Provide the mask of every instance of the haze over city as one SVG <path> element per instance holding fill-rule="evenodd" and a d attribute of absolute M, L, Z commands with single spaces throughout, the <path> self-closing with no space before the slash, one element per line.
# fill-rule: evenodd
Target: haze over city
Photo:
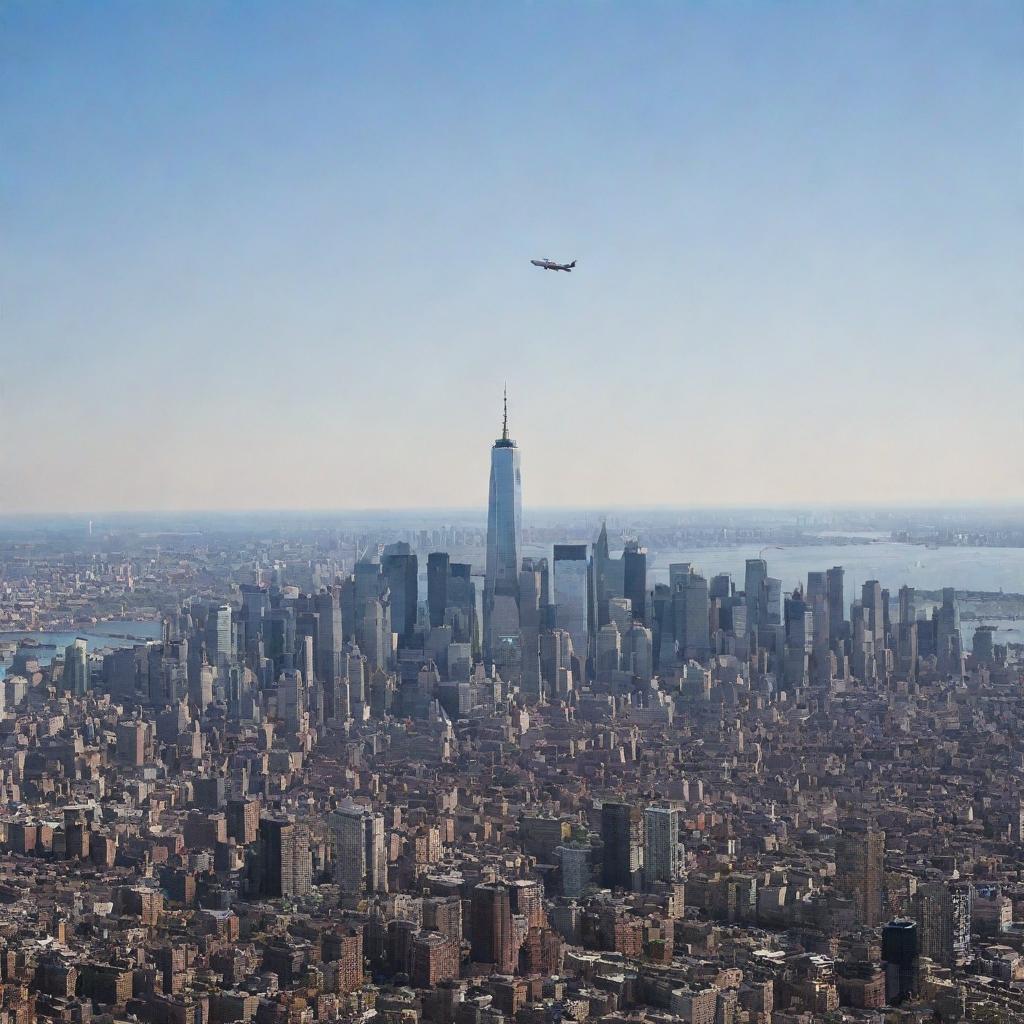
<path fill-rule="evenodd" d="M 1007 2 L 440 0 L 0 0 L 0 1024 L 1024 1024 L 1024 199 L 1021 144 L 1024 8 Z"/>
<path fill-rule="evenodd" d="M 6 141 L 0 188 L 4 430 L 2 511 L 85 512 L 125 509 L 483 507 L 488 444 L 499 433 L 501 388 L 508 382 L 512 429 L 528 459 L 523 484 L 527 506 L 707 506 L 1024 501 L 1021 401 L 1024 245 L 1019 102 L 1024 82 L 1021 9 L 1015 4 L 860 4 L 67 4 L 3 3 L 0 114 Z M 529 259 L 579 260 L 572 274 L 545 273 L 528 263 Z"/>

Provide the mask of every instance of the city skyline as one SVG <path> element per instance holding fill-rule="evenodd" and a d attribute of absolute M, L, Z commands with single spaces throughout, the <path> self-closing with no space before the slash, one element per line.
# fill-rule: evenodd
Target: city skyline
<path fill-rule="evenodd" d="M 1024 231 L 1018 96 L 1024 95 L 1024 10 L 1010 0 L 701 3 L 697 0 L 387 0 L 0 0 L 0 312 L 0 481 L 0 1024 L 818 1024 L 1024 1024 Z"/>
<path fill-rule="evenodd" d="M 214 9 L 122 4 L 54 6 L 5 5 L 6 68 L 0 110 L 11 143 L 4 173 L 5 439 L 0 465 L 7 482 L 0 512 L 177 509 L 476 507 L 502 381 L 508 381 L 518 439 L 531 464 L 524 495 L 528 507 L 671 507 L 1022 502 L 1024 446 L 1020 407 L 1023 245 L 1018 117 L 1002 97 L 1020 94 L 1022 24 L 1014 4 L 710 8 L 691 5 L 463 8 L 224 5 Z M 541 274 L 528 261 L 542 255 L 579 262 L 572 274 Z M 288 483 L 271 496 L 260 482 L 270 465 L 289 466 Z M 630 465 L 629 495 L 608 465 Z M 60 398 L 38 406 L 41 388 Z"/>
<path fill-rule="evenodd" d="M 487 526 L 275 529 L 145 532 L 0 538 L 0 717 L 11 738 L 1 762 L 0 867 L 8 932 L 4 1002 L 21 1018 L 69 1019 L 112 1007 L 145 1019 L 239 1016 L 250 1019 L 442 1024 L 529 1024 L 550 1020 L 759 1024 L 858 1023 L 866 1011 L 906 1005 L 923 1021 L 1024 1020 L 1021 857 L 1024 809 L 1014 776 L 1020 757 L 1024 593 L 926 588 L 849 571 L 828 546 L 808 546 L 816 567 L 787 580 L 779 531 L 751 517 L 745 539 L 754 545 L 737 572 L 707 572 L 676 548 L 652 565 L 647 545 L 602 528 L 585 543 L 566 543 L 566 525 L 522 529 L 520 453 L 506 411 L 491 450 Z M 976 521 L 977 535 L 1003 566 L 1024 549 L 1024 532 Z M 682 538 L 724 544 L 722 528 L 666 522 L 641 535 L 659 546 Z M 921 551 L 963 541 L 920 522 L 885 546 Z M 194 929 L 210 968 L 193 977 L 186 969 Z"/>

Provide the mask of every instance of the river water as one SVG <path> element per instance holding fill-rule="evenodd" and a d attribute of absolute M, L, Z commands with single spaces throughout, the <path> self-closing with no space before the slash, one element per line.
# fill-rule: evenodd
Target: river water
<path fill-rule="evenodd" d="M 923 546 L 879 540 L 867 543 L 835 543 L 779 548 L 750 545 L 693 548 L 675 551 L 652 551 L 648 562 L 653 582 L 667 582 L 669 563 L 690 562 L 707 577 L 728 572 L 742 589 L 746 559 L 762 557 L 767 561 L 769 574 L 782 580 L 784 591 L 806 581 L 808 571 L 822 571 L 834 566 L 844 566 L 848 599 L 867 580 L 876 579 L 894 595 L 902 584 L 929 591 L 951 586 L 959 590 L 1024 593 L 1024 548 L 968 547 L 927 548 Z"/>
<path fill-rule="evenodd" d="M 730 573 L 739 590 L 743 587 L 746 559 L 762 557 L 767 561 L 769 575 L 780 578 L 785 592 L 806 581 L 808 571 L 823 571 L 833 566 L 845 567 L 845 605 L 848 609 L 864 582 L 873 578 L 889 589 L 893 602 L 900 586 L 908 585 L 920 590 L 938 590 L 944 587 L 966 590 L 1024 594 L 1024 548 L 974 547 L 947 547 L 935 548 L 876 539 L 866 543 L 836 543 L 778 548 L 747 545 L 650 552 L 649 571 L 651 582 L 668 582 L 669 563 L 690 562 L 708 578 L 719 573 Z M 996 642 L 1024 643 L 1024 621 L 987 618 L 982 621 L 997 628 Z M 964 642 L 969 645 L 977 622 L 963 620 Z"/>
<path fill-rule="evenodd" d="M 88 641 L 90 651 L 102 648 L 119 648 L 161 638 L 161 622 L 148 620 L 126 620 L 92 624 L 77 630 L 45 631 L 26 631 L 0 632 L 0 645 L 29 638 L 43 645 L 33 650 L 41 665 L 49 664 L 56 654 L 63 655 L 64 648 L 80 637 Z"/>

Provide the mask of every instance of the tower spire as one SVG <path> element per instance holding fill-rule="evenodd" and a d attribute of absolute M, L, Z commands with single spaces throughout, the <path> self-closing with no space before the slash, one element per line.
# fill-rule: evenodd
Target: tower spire
<path fill-rule="evenodd" d="M 507 383 L 503 389 L 503 421 L 502 440 L 507 442 L 508 438 L 507 411 Z"/>

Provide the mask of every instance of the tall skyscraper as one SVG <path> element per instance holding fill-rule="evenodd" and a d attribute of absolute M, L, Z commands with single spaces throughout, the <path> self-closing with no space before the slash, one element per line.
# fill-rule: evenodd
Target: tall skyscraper
<path fill-rule="evenodd" d="M 836 850 L 836 876 L 835 881 L 837 890 L 853 900 L 858 923 L 873 928 L 882 922 L 882 891 L 884 876 L 885 831 L 857 822 L 847 822 L 842 825 L 844 830 L 838 838 Z"/>
<path fill-rule="evenodd" d="M 635 679 L 644 682 L 649 682 L 654 674 L 653 655 L 653 638 L 651 630 L 638 622 L 634 622 L 623 639 L 622 646 L 622 656 L 624 669 L 631 672 Z"/>
<path fill-rule="evenodd" d="M 572 639 L 574 652 L 579 660 L 582 673 L 586 664 L 589 651 L 590 591 L 590 573 L 586 544 L 555 544 L 554 548 L 553 569 L 553 599 L 555 606 L 555 623 L 557 628 L 565 630 Z"/>
<path fill-rule="evenodd" d="M 524 698 L 531 702 L 540 701 L 544 695 L 540 664 L 540 647 L 542 574 L 531 559 L 524 559 L 520 578 L 521 692 Z"/>
<path fill-rule="evenodd" d="M 898 593 L 898 613 L 899 621 L 896 629 L 898 662 L 896 667 L 900 673 L 908 678 L 915 678 L 918 653 L 918 630 L 915 607 L 915 591 L 913 587 L 902 586 Z"/>
<path fill-rule="evenodd" d="M 898 610 L 899 622 L 906 624 L 912 623 L 916 620 L 915 599 L 915 588 L 904 585 L 900 587 L 898 594 Z"/>
<path fill-rule="evenodd" d="M 324 588 L 316 595 L 314 603 L 318 617 L 318 626 L 316 660 L 318 676 L 323 683 L 330 684 L 340 673 L 340 656 L 343 644 L 343 628 L 339 589 L 333 585 Z"/>
<path fill-rule="evenodd" d="M 882 931 L 882 959 L 885 971 L 886 983 L 886 1001 L 893 1005 L 897 1005 L 914 994 L 917 986 L 918 948 L 918 928 L 914 920 L 896 919 L 885 924 Z"/>
<path fill-rule="evenodd" d="M 518 645 L 519 621 L 519 567 L 522 548 L 522 509 L 520 451 L 508 434 L 507 395 L 504 406 L 502 435 L 492 446 L 489 488 L 487 542 L 483 609 L 484 625 L 484 658 L 492 662 L 502 646 Z"/>
<path fill-rule="evenodd" d="M 637 889 L 642 867 L 643 839 L 643 817 L 639 808 L 627 803 L 605 802 L 601 810 L 601 835 L 603 842 L 603 884 L 609 888 Z"/>
<path fill-rule="evenodd" d="M 870 612 L 859 600 L 852 605 L 850 616 L 851 642 L 851 662 L 854 675 L 859 679 L 869 679 L 875 677 L 876 656 L 882 653 L 877 651 L 870 625 Z"/>
<path fill-rule="evenodd" d="M 628 598 L 613 597 L 607 602 L 608 614 L 608 622 L 614 624 L 617 628 L 620 636 L 624 636 L 629 630 L 633 622 L 632 605 Z"/>
<path fill-rule="evenodd" d="M 555 629 L 541 633 L 539 645 L 540 649 L 541 675 L 548 691 L 563 695 L 571 688 L 573 644 L 570 636 L 565 630 Z"/>
<path fill-rule="evenodd" d="M 226 823 L 228 836 L 235 839 L 239 845 L 246 846 L 256 841 L 260 822 L 260 802 L 256 797 L 242 796 L 232 798 L 227 802 Z"/>
<path fill-rule="evenodd" d="M 136 694 L 139 671 L 139 661 L 136 650 L 129 648 L 122 648 L 103 656 L 103 682 L 106 690 L 116 700 L 134 700 Z"/>
<path fill-rule="evenodd" d="M 494 964 L 499 972 L 509 974 L 514 970 L 516 953 L 513 937 L 510 894 L 507 886 L 500 883 L 481 883 L 472 890 L 471 905 L 471 955 L 474 962 L 485 964 Z"/>
<path fill-rule="evenodd" d="M 763 582 L 760 625 L 775 626 L 782 624 L 782 584 L 779 578 L 767 577 Z"/>
<path fill-rule="evenodd" d="M 66 691 L 77 696 L 83 696 L 90 688 L 90 675 L 88 659 L 88 642 L 82 638 L 77 638 L 65 648 L 65 656 L 62 680 L 62 688 Z"/>
<path fill-rule="evenodd" d="M 307 724 L 308 696 L 308 686 L 301 672 L 294 670 L 287 670 L 279 676 L 277 684 L 277 705 L 278 717 L 287 731 L 291 733 L 305 729 Z"/>
<path fill-rule="evenodd" d="M 578 843 L 560 846 L 555 850 L 561 870 L 561 894 L 566 897 L 575 898 L 581 896 L 586 888 L 591 882 L 591 869 L 590 864 L 591 848 L 588 844 Z"/>
<path fill-rule="evenodd" d="M 954 588 L 942 588 L 942 605 L 938 610 L 936 635 L 939 670 L 960 674 L 962 670 L 962 641 L 960 629 L 960 614 Z"/>
<path fill-rule="evenodd" d="M 245 624 L 245 635 L 248 640 L 253 640 L 262 633 L 263 617 L 270 609 L 270 595 L 267 587 L 262 585 L 246 583 L 242 583 L 239 588 L 242 596 L 242 619 Z"/>
<path fill-rule="evenodd" d="M 831 660 L 829 652 L 831 634 L 827 576 L 827 572 L 808 572 L 808 583 L 805 600 L 812 613 L 813 634 L 811 651 L 810 668 L 811 682 L 821 684 L 827 684 L 831 673 Z"/>
<path fill-rule="evenodd" d="M 334 847 L 335 879 L 344 895 L 387 891 L 387 865 L 383 816 L 361 807 L 339 807 L 330 814 L 329 821 Z"/>
<path fill-rule="evenodd" d="M 756 633 L 758 626 L 764 624 L 763 614 L 764 588 L 767 577 L 767 564 L 764 559 L 746 559 L 745 580 L 745 595 L 747 611 L 747 620 L 748 630 L 752 633 Z"/>
<path fill-rule="evenodd" d="M 844 570 L 842 566 L 835 566 L 826 571 L 826 582 L 829 622 L 829 641 L 833 644 L 842 639 L 844 635 L 845 609 L 844 586 Z"/>
<path fill-rule="evenodd" d="M 653 667 L 660 672 L 663 666 L 666 673 L 674 663 L 674 624 L 672 606 L 672 593 L 668 584 L 656 583 L 653 589 L 650 605 L 650 615 L 652 631 Z M 665 661 L 661 660 L 664 651 Z"/>
<path fill-rule="evenodd" d="M 222 660 L 230 659 L 232 655 L 232 611 L 230 605 L 224 604 L 210 608 L 206 622 L 206 644 L 208 661 L 213 665 L 219 665 Z"/>
<path fill-rule="evenodd" d="M 798 587 L 791 596 L 787 596 L 784 603 L 784 615 L 787 646 L 793 649 L 797 649 L 806 654 L 810 653 L 813 644 L 814 628 L 813 612 L 802 590 Z"/>
<path fill-rule="evenodd" d="M 356 621 L 353 625 L 358 626 L 361 610 L 369 601 L 380 598 L 384 590 L 384 581 L 380 562 L 376 554 L 367 553 L 354 565 L 354 602 L 356 609 Z"/>
<path fill-rule="evenodd" d="M 416 628 L 418 600 L 418 558 L 407 542 L 396 542 L 385 547 L 381 559 L 382 571 L 391 595 L 391 629 L 403 640 L 409 639 Z"/>
<path fill-rule="evenodd" d="M 619 671 L 622 659 L 621 642 L 619 628 L 616 623 L 612 621 L 601 627 L 596 637 L 595 670 L 600 676 L 606 673 Z"/>
<path fill-rule="evenodd" d="M 311 633 L 303 631 L 302 624 L 304 618 L 311 618 L 315 622 L 318 617 L 314 614 L 304 613 L 299 619 L 297 626 L 297 648 L 296 655 L 299 668 L 304 678 L 308 690 L 312 690 L 316 676 L 316 659 L 315 654 L 317 645 L 318 635 L 316 631 Z"/>
<path fill-rule="evenodd" d="M 449 564 L 449 577 L 447 587 L 447 602 L 445 610 L 445 624 L 451 624 L 453 632 L 453 640 L 460 643 L 475 644 L 479 642 L 476 585 L 472 579 L 470 563 L 453 563 Z"/>
<path fill-rule="evenodd" d="M 942 881 L 933 881 L 920 884 L 912 902 L 912 915 L 917 922 L 920 954 L 934 960 L 940 965 L 950 967 L 963 962 L 968 956 L 970 949 L 971 890 L 969 885 L 951 885 Z"/>
<path fill-rule="evenodd" d="M 509 882 L 510 904 L 512 913 L 526 918 L 529 927 L 543 927 L 548 923 L 544 907 L 544 887 L 542 882 L 532 879 L 517 879 Z"/>
<path fill-rule="evenodd" d="M 291 667 L 291 659 L 295 649 L 296 625 L 293 609 L 278 607 L 269 609 L 262 621 L 264 645 L 266 656 L 274 660 L 275 672 L 279 672 Z"/>
<path fill-rule="evenodd" d="M 938 631 L 939 613 L 937 608 L 933 608 L 930 618 L 924 609 L 919 610 L 917 623 L 918 654 L 920 658 L 927 658 L 937 656 L 938 650 L 937 637 Z"/>
<path fill-rule="evenodd" d="M 311 885 L 311 862 L 308 831 L 306 827 L 283 815 L 265 815 L 260 820 L 258 833 L 257 874 L 257 886 L 260 896 L 270 899 L 303 895 L 309 892 Z"/>
<path fill-rule="evenodd" d="M 731 579 L 730 575 L 726 573 L 721 573 L 711 578 L 709 585 L 709 595 L 712 600 L 717 599 L 723 602 L 727 601 L 731 596 Z"/>
<path fill-rule="evenodd" d="M 598 628 L 603 626 L 609 621 L 608 600 L 614 593 L 609 581 L 610 561 L 609 544 L 606 523 L 602 522 L 601 530 L 593 547 L 593 558 L 594 590 L 596 605 L 596 623 Z"/>
<path fill-rule="evenodd" d="M 884 648 L 885 630 L 885 612 L 883 606 L 881 584 L 876 580 L 868 580 L 862 586 L 862 605 L 868 617 L 867 624 L 869 630 L 877 652 Z"/>
<path fill-rule="evenodd" d="M 785 598 L 784 606 L 785 639 L 784 684 L 787 689 L 803 685 L 807 681 L 808 664 L 813 645 L 814 625 L 813 614 L 801 589 L 797 588 L 792 595 Z"/>
<path fill-rule="evenodd" d="M 448 594 L 448 581 L 450 570 L 450 555 L 446 552 L 430 552 L 427 559 L 427 600 L 430 627 L 439 627 L 444 625 L 444 618 Z"/>
<path fill-rule="evenodd" d="M 637 541 L 627 541 L 622 555 L 623 569 L 623 596 L 631 601 L 633 618 L 643 624 L 647 624 L 647 550 L 639 545 Z"/>
<path fill-rule="evenodd" d="M 709 615 L 710 605 L 707 579 L 691 568 L 686 575 L 677 578 L 673 595 L 673 607 L 676 645 L 681 658 L 685 660 L 691 658 L 702 661 L 710 655 Z"/>
<path fill-rule="evenodd" d="M 824 639 L 827 645 L 828 637 L 827 621 L 828 613 L 827 573 L 823 572 L 813 572 L 808 572 L 807 585 L 805 592 L 805 599 L 815 616 L 815 642 L 819 640 L 819 628 L 818 611 L 816 604 L 819 599 L 823 602 L 822 615 L 823 615 L 822 624 L 824 628 Z"/>
<path fill-rule="evenodd" d="M 392 660 L 392 640 L 391 607 L 390 602 L 380 599 L 371 599 L 364 604 L 356 632 L 356 636 L 360 650 L 365 656 L 371 669 L 386 668 Z"/>
<path fill-rule="evenodd" d="M 653 806 L 644 810 L 644 876 L 646 885 L 649 889 L 655 882 L 674 882 L 679 880 L 681 867 L 678 820 L 678 812 L 673 808 Z"/>
<path fill-rule="evenodd" d="M 972 640 L 972 653 L 976 661 L 981 664 L 990 664 L 994 659 L 995 652 L 994 647 L 994 635 L 996 627 L 988 625 L 979 625 L 975 630 Z"/>
<path fill-rule="evenodd" d="M 971 882 L 961 882 L 951 884 L 950 896 L 952 907 L 952 944 L 953 962 L 959 965 L 969 961 L 971 953 L 971 930 L 974 889 Z"/>

